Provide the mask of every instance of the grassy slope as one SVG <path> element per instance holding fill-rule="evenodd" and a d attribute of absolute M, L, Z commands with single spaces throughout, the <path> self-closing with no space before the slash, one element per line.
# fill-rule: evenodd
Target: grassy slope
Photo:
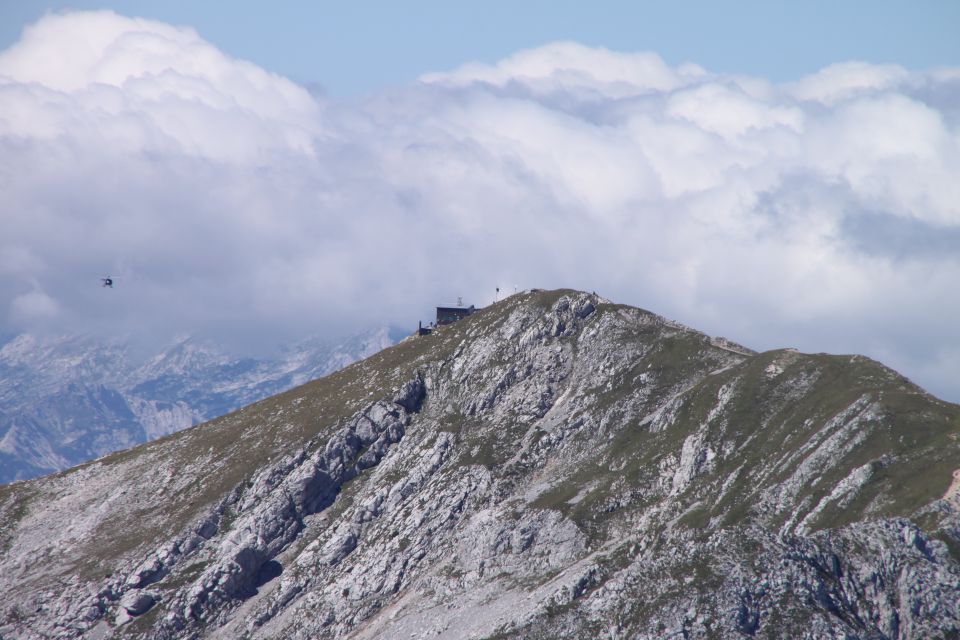
<path fill-rule="evenodd" d="M 722 385 L 736 382 L 739 391 L 734 402 L 723 411 L 723 436 L 740 446 L 742 454 L 721 462 L 711 473 L 694 481 L 705 487 L 744 465 L 734 487 L 721 501 L 704 494 L 704 505 L 687 513 L 685 524 L 701 526 L 718 516 L 727 524 L 739 524 L 751 515 L 751 504 L 759 489 L 749 469 L 805 443 L 821 425 L 865 394 L 881 403 L 887 420 L 835 467 L 842 473 L 887 453 L 895 454 L 891 463 L 879 467 L 857 500 L 843 509 L 826 509 L 815 524 L 817 528 L 838 526 L 866 516 L 914 515 L 919 508 L 942 495 L 960 456 L 960 407 L 934 400 L 893 372 L 865 358 L 797 354 L 779 377 L 771 379 L 763 374 L 767 366 L 786 352 L 746 355 L 740 364 L 710 376 L 685 393 L 672 428 L 654 433 L 632 420 L 560 485 L 541 496 L 534 506 L 560 508 L 586 529 L 599 534 L 616 511 L 608 506 L 615 491 L 639 490 L 634 506 L 642 506 L 644 486 L 654 481 L 657 462 L 680 449 L 685 438 L 706 422 Z M 340 421 L 389 393 L 423 365 L 444 360 L 454 353 L 468 331 L 490 334 L 520 303 L 547 310 L 566 290 L 513 296 L 425 339 L 411 339 L 334 374 L 250 406 L 217 420 L 46 478 L 0 487 L 0 553 L 12 543 L 16 528 L 33 506 L 69 496 L 73 480 L 82 477 L 112 478 L 143 494 L 143 499 L 117 503 L 64 569 L 92 579 L 108 572 L 125 553 L 140 553 L 194 521 L 262 466 L 310 442 L 320 446 Z M 642 324 L 617 336 L 617 340 L 656 343 L 608 389 L 594 389 L 591 411 L 601 418 L 622 410 L 623 401 L 635 396 L 637 376 L 646 371 L 656 372 L 653 400 L 672 390 L 700 366 L 703 355 L 715 349 L 704 335 L 661 324 Z M 495 443 L 476 442 L 463 462 L 495 466 L 503 462 Z M 827 493 L 840 478 L 826 474 L 803 489 L 814 502 Z M 601 305 L 590 323 L 601 323 L 606 314 L 643 314 L 647 313 L 618 305 Z M 88 497 L 90 510 L 108 499 L 117 487 L 106 480 L 100 494 Z M 812 379 L 810 392 L 795 400 L 790 395 L 791 384 Z M 175 477 L 163 494 L 153 495 L 165 474 Z M 450 430 L 462 430 L 464 419 L 451 421 Z M 779 473 L 785 478 L 793 469 L 786 465 Z M 177 477 L 191 477 L 189 482 L 177 483 Z M 577 503 L 568 502 L 583 492 Z"/>

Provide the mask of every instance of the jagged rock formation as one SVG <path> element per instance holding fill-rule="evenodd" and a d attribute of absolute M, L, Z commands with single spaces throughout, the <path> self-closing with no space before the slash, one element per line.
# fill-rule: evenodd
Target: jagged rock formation
<path fill-rule="evenodd" d="M 120 339 L 105 342 L 89 336 L 62 336 L 50 340 L 22 333 L 0 346 L 0 484 L 30 478 L 73 466 L 117 450 L 128 448 L 200 423 L 330 373 L 398 341 L 406 334 L 382 327 L 337 340 L 312 339 L 284 348 L 273 358 L 236 358 L 215 344 L 183 337 L 141 363 L 131 356 L 129 344 Z"/>
<path fill-rule="evenodd" d="M 960 407 L 939 401 L 887 368 L 860 356 L 807 355 L 787 350 L 759 353 L 583 292 L 561 291 L 519 294 L 426 337 L 413 338 L 332 375 L 208 423 L 51 477 L 0 488 L 0 589 L 2 638 L 750 638 L 951 638 L 960 633 L 960 510 L 953 473 L 960 467 Z"/>

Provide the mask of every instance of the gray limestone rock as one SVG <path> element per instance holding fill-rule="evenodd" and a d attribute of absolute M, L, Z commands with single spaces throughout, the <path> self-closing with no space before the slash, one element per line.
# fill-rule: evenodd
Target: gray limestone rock
<path fill-rule="evenodd" d="M 132 591 L 125 594 L 120 601 L 120 605 L 126 612 L 132 616 L 137 616 L 145 613 L 155 604 L 156 600 L 154 595 L 146 591 Z"/>
<path fill-rule="evenodd" d="M 898 639 L 950 638 L 960 634 L 960 513 L 953 476 L 960 466 L 960 407 L 934 399 L 892 371 L 865 358 L 780 351 L 760 353 L 590 294 L 560 291 L 519 294 L 423 337 L 417 337 L 321 380 L 152 445 L 131 450 L 57 476 L 0 488 L 0 591 L 6 595 L 0 625 L 2 638 L 297 638 L 327 640 L 374 638 L 586 638 L 620 639 L 756 637 Z"/>

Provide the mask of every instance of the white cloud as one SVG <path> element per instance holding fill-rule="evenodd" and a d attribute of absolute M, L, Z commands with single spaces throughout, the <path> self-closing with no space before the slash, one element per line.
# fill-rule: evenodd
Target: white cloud
<path fill-rule="evenodd" d="M 910 73 L 897 65 L 876 65 L 859 62 L 845 62 L 832 65 L 816 73 L 803 78 L 789 87 L 789 91 L 797 100 L 818 102 L 829 105 L 857 96 L 890 89 L 910 80 Z"/>
<path fill-rule="evenodd" d="M 731 139 L 753 130 L 765 129 L 773 127 L 786 127 L 792 131 L 800 131 L 803 124 L 803 114 L 798 107 L 780 107 L 751 97 L 739 88 L 728 87 L 717 83 L 708 83 L 674 93 L 667 102 L 666 114 L 675 118 L 685 119 L 705 131 L 715 133 L 727 139 Z"/>
<path fill-rule="evenodd" d="M 15 297 L 11 303 L 10 320 L 13 326 L 23 329 L 29 329 L 43 323 L 57 315 L 59 311 L 59 304 L 52 298 L 41 291 L 33 291 Z"/>
<path fill-rule="evenodd" d="M 306 90 L 285 79 L 247 62 L 232 59 L 198 37 L 195 31 L 148 20 L 121 17 L 109 11 L 98 12 L 51 14 L 25 30 L 22 40 L 0 55 L 0 98 L 4 107 L 0 119 L 0 135 L 35 140 L 69 139 L 85 146 L 96 147 L 107 141 L 113 151 L 179 153 L 230 162 L 270 162 L 274 153 L 310 154 L 315 139 L 322 134 L 320 107 Z"/>
<path fill-rule="evenodd" d="M 690 64 L 673 69 L 654 53 L 617 53 L 601 48 L 590 48 L 575 42 L 557 42 L 535 49 L 522 51 L 494 65 L 469 64 L 452 73 L 433 73 L 424 75 L 422 80 L 427 83 L 460 86 L 481 83 L 503 88 L 515 84 L 537 93 L 551 93 L 571 89 L 594 91 L 603 96 L 616 98 L 656 91 L 668 91 L 690 80 L 705 76 L 706 72 L 700 67 Z"/>
<path fill-rule="evenodd" d="M 570 286 L 594 290 L 761 348 L 782 346 L 873 354 L 941 394 L 960 400 L 960 333 L 955 283 L 960 280 L 960 91 L 960 73 L 945 68 L 928 74 L 855 63 L 840 64 L 786 87 L 758 78 L 718 76 L 693 65 L 673 68 L 651 53 L 624 54 L 563 42 L 519 53 L 495 65 L 471 65 L 356 101 L 319 101 L 292 82 L 216 50 L 191 29 L 99 12 L 50 15 L 26 31 L 22 41 L 0 55 L 0 289 L 1 330 L 45 323 L 68 329 L 98 326 L 160 339 L 177 332 L 219 332 L 249 347 L 350 324 L 426 319 L 431 303 L 459 295 L 484 305 L 496 288 Z M 100 290 L 98 278 L 109 273 L 117 278 L 116 290 Z"/>
<path fill-rule="evenodd" d="M 43 264 L 35 254 L 29 249 L 22 246 L 0 245 L 0 274 L 9 275 L 18 275 L 30 277 L 30 275 L 40 273 L 43 269 Z"/>

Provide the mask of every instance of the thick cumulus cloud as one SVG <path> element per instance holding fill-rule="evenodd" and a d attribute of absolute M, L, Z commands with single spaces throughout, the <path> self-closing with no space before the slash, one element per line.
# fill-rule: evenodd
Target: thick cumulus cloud
<path fill-rule="evenodd" d="M 960 70 L 910 71 L 894 66 L 842 63 L 786 86 L 753 77 L 719 76 L 693 64 L 671 67 L 653 53 L 618 53 L 564 42 L 521 53 L 493 65 L 471 65 L 360 99 L 321 100 L 290 81 L 218 51 L 191 29 L 99 12 L 50 15 L 26 30 L 20 42 L 0 55 L 0 315 L 3 331 L 107 328 L 156 340 L 181 332 L 218 334 L 245 349 L 263 348 L 302 335 L 388 321 L 412 324 L 427 317 L 432 303 L 457 297 L 485 305 L 499 288 L 576 286 L 645 307 L 758 348 L 780 347 L 863 353 L 882 359 L 938 394 L 960 401 L 960 301 Z M 115 290 L 101 290 L 98 278 L 109 273 L 118 280 Z"/>

